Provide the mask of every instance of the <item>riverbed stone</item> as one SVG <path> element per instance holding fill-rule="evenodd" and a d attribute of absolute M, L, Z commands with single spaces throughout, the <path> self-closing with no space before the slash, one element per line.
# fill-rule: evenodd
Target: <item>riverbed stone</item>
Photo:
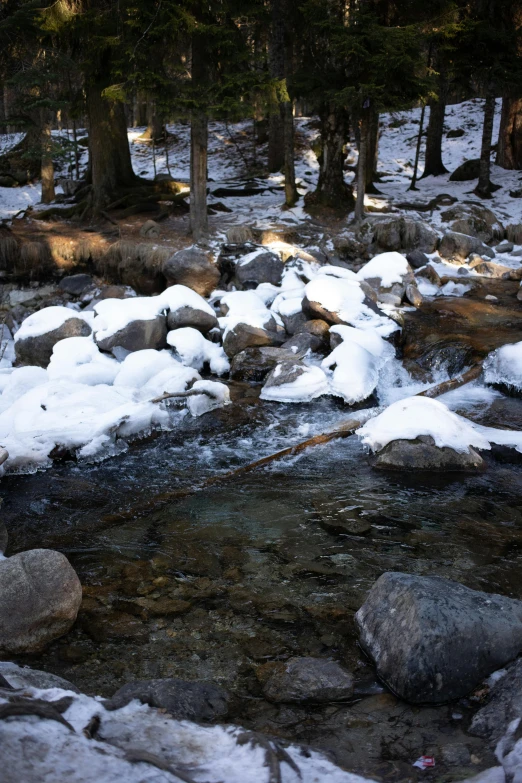
<path fill-rule="evenodd" d="M 71 682 L 54 674 L 27 667 L 23 667 L 11 662 L 4 661 L 0 661 L 0 675 L 15 689 L 20 689 L 29 687 L 33 687 L 41 689 L 54 688 L 59 688 L 79 693 L 79 689 Z"/>
<path fill-rule="evenodd" d="M 74 296 L 79 296 L 89 289 L 94 287 L 94 281 L 91 275 L 79 273 L 80 274 L 70 275 L 65 277 L 60 281 L 59 286 L 61 290 Z"/>
<path fill-rule="evenodd" d="M 264 687 L 264 695 L 269 701 L 276 702 L 300 703 L 313 701 L 322 703 L 347 700 L 353 696 L 354 680 L 351 674 L 334 661 L 311 657 L 296 657 L 290 659 L 268 679 Z"/>
<path fill-rule="evenodd" d="M 147 349 L 153 349 L 160 350 L 166 347 L 167 325 L 167 321 L 164 315 L 161 314 L 152 319 L 131 321 L 122 329 L 107 337 L 98 337 L 97 332 L 95 335 L 95 342 L 102 351 L 112 351 L 114 348 L 119 347 L 132 352 Z"/>
<path fill-rule="evenodd" d="M 105 708 L 109 710 L 116 710 L 127 705 L 131 700 L 136 699 L 149 706 L 163 709 L 177 720 L 193 720 L 199 722 L 210 722 L 223 718 L 228 714 L 230 697 L 227 691 L 210 682 L 194 682 L 186 681 L 176 678 L 159 679 L 139 681 L 128 683 L 118 690 L 113 697 L 104 703 Z"/>
<path fill-rule="evenodd" d="M 15 345 L 15 353 L 19 364 L 34 365 L 46 368 L 50 361 L 54 346 L 61 340 L 71 337 L 88 336 L 92 333 L 92 329 L 84 319 L 72 315 L 57 328 L 41 334 L 16 340 Z"/>
<path fill-rule="evenodd" d="M 441 257 L 447 260 L 463 263 L 473 252 L 485 257 L 493 258 L 496 252 L 476 237 L 454 231 L 447 231 L 441 239 L 438 250 Z"/>
<path fill-rule="evenodd" d="M 374 660 L 378 676 L 401 698 L 415 704 L 436 704 L 464 697 L 487 676 L 515 658 L 522 649 L 522 602 L 502 596 L 472 590 L 458 583 L 438 577 L 428 577 L 388 571 L 377 580 L 355 617 L 363 650 Z"/>
<path fill-rule="evenodd" d="M 219 268 L 210 259 L 208 254 L 201 249 L 194 246 L 174 253 L 164 264 L 162 270 L 169 286 L 175 284 L 184 285 L 194 290 L 203 297 L 208 297 L 217 286 L 220 278 Z"/>
<path fill-rule="evenodd" d="M 289 350 L 296 357 L 302 358 L 309 352 L 316 352 L 323 351 L 327 346 L 327 341 L 323 338 L 309 332 L 304 331 L 296 334 L 291 337 L 283 343 L 282 348 Z"/>
<path fill-rule="evenodd" d="M 280 285 L 284 268 L 284 264 L 278 254 L 268 250 L 259 250 L 261 251 L 251 253 L 242 259 L 238 259 L 235 269 L 235 279 L 239 287 L 247 287 L 251 288 L 263 283 L 269 283 L 275 285 Z"/>
<path fill-rule="evenodd" d="M 425 266 L 429 263 L 429 257 L 423 252 L 419 250 L 413 250 L 406 254 L 407 261 L 413 269 L 417 269 L 421 268 Z"/>
<path fill-rule="evenodd" d="M 0 562 L 0 594 L 2 598 L 0 605 L 0 651 L 6 653 L 33 653 L 42 651 L 50 642 L 66 633 L 74 623 L 81 603 L 82 591 L 79 579 L 65 556 L 57 551 L 44 549 L 35 549 L 15 555 Z"/>
<path fill-rule="evenodd" d="M 270 346 L 264 346 L 258 347 L 252 346 L 242 351 L 235 355 L 231 363 L 230 376 L 233 380 L 238 380 L 257 383 L 262 382 L 271 370 L 279 363 L 284 360 L 288 361 L 295 359 L 295 355 L 289 348 Z"/>
<path fill-rule="evenodd" d="M 458 452 L 448 447 L 438 447 L 431 436 L 420 436 L 416 439 L 412 440 L 401 439 L 392 441 L 383 448 L 372 460 L 373 467 L 384 470 L 453 471 L 473 471 L 480 470 L 485 467 L 485 463 L 481 456 L 470 446 L 466 452 Z"/>
<path fill-rule="evenodd" d="M 232 357 L 249 347 L 256 347 L 274 345 L 281 345 L 287 335 L 281 326 L 279 329 L 274 319 L 270 317 L 263 328 L 246 323 L 238 323 L 226 333 L 223 343 L 223 348 L 228 357 Z"/>
<path fill-rule="evenodd" d="M 167 318 L 167 322 L 168 330 L 173 330 L 178 328 L 191 327 L 196 329 L 204 334 L 208 333 L 212 329 L 218 326 L 218 322 L 217 317 L 203 310 L 188 306 L 184 306 L 174 310 L 169 311 Z"/>
<path fill-rule="evenodd" d="M 499 672 L 499 676 L 491 687 L 489 702 L 475 714 L 471 722 L 469 730 L 470 734 L 486 739 L 493 745 L 503 736 L 512 720 L 522 717 L 522 659 L 521 657 L 507 667 L 504 673 Z"/>

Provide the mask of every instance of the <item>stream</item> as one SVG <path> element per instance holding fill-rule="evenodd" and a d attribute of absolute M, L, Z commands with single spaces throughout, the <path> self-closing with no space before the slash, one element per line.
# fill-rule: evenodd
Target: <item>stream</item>
<path fill-rule="evenodd" d="M 380 573 L 392 570 L 450 578 L 476 589 L 522 598 L 522 475 L 517 452 L 486 454 L 487 471 L 472 475 L 395 474 L 375 471 L 356 436 L 336 441 L 230 481 L 166 501 L 150 512 L 142 509 L 156 495 L 193 485 L 331 428 L 350 417 L 350 410 L 329 398 L 298 406 L 262 403 L 246 384 L 235 384 L 233 405 L 193 421 L 180 415 L 180 428 L 134 443 L 127 453 L 95 465 L 61 462 L 44 473 L 2 479 L 3 519 L 10 534 L 8 554 L 39 547 L 55 548 L 67 554 L 84 587 L 84 598 L 76 626 L 39 656 L 19 656 L 16 661 L 64 676 L 88 694 L 110 695 L 127 681 L 168 677 L 216 681 L 235 695 L 230 720 L 260 731 L 327 750 L 338 764 L 380 780 L 414 780 L 419 773 L 410 766 L 422 754 L 434 754 L 438 768 L 421 773 L 423 777 L 455 780 L 496 763 L 491 752 L 464 731 L 480 697 L 438 707 L 414 708 L 397 699 L 375 679 L 373 668 L 358 647 L 353 616 Z M 263 698 L 262 685 L 276 665 L 294 655 L 330 657 L 346 666 L 357 678 L 353 702 L 314 706 L 271 704 Z M 466 413 L 482 423 L 522 428 L 521 400 L 498 396 L 488 410 L 483 406 Z"/>

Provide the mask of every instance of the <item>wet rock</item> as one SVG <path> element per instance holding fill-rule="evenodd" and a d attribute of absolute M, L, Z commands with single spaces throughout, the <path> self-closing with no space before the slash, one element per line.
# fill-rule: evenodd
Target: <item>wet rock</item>
<path fill-rule="evenodd" d="M 259 249 L 238 260 L 235 269 L 235 279 L 239 287 L 247 287 L 251 288 L 263 283 L 269 283 L 275 285 L 280 285 L 284 267 L 283 263 L 279 255 L 271 251 Z"/>
<path fill-rule="evenodd" d="M 386 470 L 472 471 L 484 469 L 485 465 L 484 460 L 472 447 L 468 447 L 468 452 L 458 452 L 448 447 L 438 448 L 431 436 L 420 436 L 414 440 L 397 440 L 393 441 L 379 451 L 372 461 L 373 467 Z"/>
<path fill-rule="evenodd" d="M 477 255 L 470 260 L 470 268 L 474 269 L 477 274 L 492 278 L 508 280 L 522 280 L 522 268 L 516 269 L 491 261 L 485 261 L 482 257 Z"/>
<path fill-rule="evenodd" d="M 497 245 L 495 249 L 497 253 L 512 253 L 514 249 L 514 243 L 507 240 L 504 240 Z"/>
<path fill-rule="evenodd" d="M 148 238 L 156 238 L 160 236 L 161 230 L 159 224 L 152 220 L 146 220 L 140 229 L 140 236 Z"/>
<path fill-rule="evenodd" d="M 445 702 L 465 696 L 485 677 L 514 658 L 522 648 L 522 602 L 498 595 L 474 591 L 455 582 L 437 577 L 426 577 L 388 571 L 377 580 L 355 618 L 360 635 L 360 644 L 375 662 L 378 676 L 401 698 L 416 704 Z"/>
<path fill-rule="evenodd" d="M 377 250 L 382 251 L 418 250 L 429 253 L 435 251 L 438 240 L 438 235 L 433 229 L 421 221 L 401 216 L 376 222 L 373 226 L 373 244 Z"/>
<path fill-rule="evenodd" d="M 440 276 L 432 265 L 428 264 L 427 266 L 418 271 L 417 276 L 427 279 L 435 285 L 441 286 L 442 282 Z"/>
<path fill-rule="evenodd" d="M 199 682 L 190 682 L 175 678 L 139 681 L 126 684 L 116 692 L 112 698 L 104 703 L 105 708 L 109 710 L 116 710 L 127 705 L 132 699 L 137 699 L 144 704 L 165 710 L 174 718 L 178 720 L 193 720 L 199 722 L 210 722 L 223 718 L 228 714 L 230 697 L 226 691 L 218 686 L 211 683 Z"/>
<path fill-rule="evenodd" d="M 77 693 L 81 692 L 75 685 L 59 676 L 27 667 L 23 667 L 11 662 L 0 662 L 0 676 L 4 677 L 11 686 L 16 689 L 22 689 L 32 687 L 43 689 L 52 688 L 59 688 Z"/>
<path fill-rule="evenodd" d="M 82 598 L 81 584 L 75 572 L 64 555 L 52 550 L 36 549 L 21 553 L 0 562 L 0 594 L 2 598 L 0 605 L 0 651 L 6 653 L 31 653 L 41 651 L 52 641 L 66 633 L 75 621 Z"/>
<path fill-rule="evenodd" d="M 471 763 L 471 755 L 469 750 L 464 744 L 458 743 L 452 743 L 447 745 L 442 745 L 439 750 L 439 755 L 445 765 L 452 766 L 461 766 L 465 767 Z"/>
<path fill-rule="evenodd" d="M 303 358 L 308 352 L 318 352 L 324 350 L 327 344 L 325 339 L 309 332 L 303 331 L 294 335 L 283 343 L 282 348 L 289 350 L 295 357 Z"/>
<path fill-rule="evenodd" d="M 417 308 L 421 306 L 423 302 L 423 298 L 419 290 L 415 284 L 407 284 L 405 291 L 405 296 L 408 302 L 412 305 Z"/>
<path fill-rule="evenodd" d="M 450 222 L 452 231 L 475 237 L 485 242 L 489 242 L 495 237 L 503 236 L 504 228 L 492 211 L 482 205 L 476 204 L 457 204 L 441 214 L 442 221 Z"/>
<path fill-rule="evenodd" d="M 469 730 L 470 734 L 487 739 L 493 746 L 504 735 L 511 721 L 522 716 L 522 658 L 520 658 L 508 666 L 503 676 L 499 676 L 495 683 L 491 686 L 490 698 L 487 704 L 480 709 L 473 717 Z"/>
<path fill-rule="evenodd" d="M 258 327 L 245 323 L 241 323 L 237 324 L 227 332 L 223 342 L 223 348 L 228 357 L 232 357 L 249 347 L 256 347 L 282 344 L 285 339 L 284 329 L 278 327 L 274 319 L 270 318 L 265 325 L 265 327 Z"/>
<path fill-rule="evenodd" d="M 207 297 L 216 288 L 220 278 L 220 273 L 218 267 L 210 261 L 209 256 L 202 250 L 194 246 L 177 252 L 164 263 L 162 271 L 169 285 L 176 284 L 182 284 L 194 290 L 203 297 Z"/>
<path fill-rule="evenodd" d="M 62 278 L 59 284 L 60 289 L 74 296 L 80 296 L 86 291 L 94 286 L 93 278 L 87 274 L 76 274 Z"/>
<path fill-rule="evenodd" d="M 280 362 L 285 360 L 290 361 L 295 358 L 294 353 L 287 348 L 267 346 L 265 347 L 249 347 L 235 355 L 231 363 L 230 376 L 233 380 L 238 380 L 257 383 L 262 382 L 271 370 Z"/>
<path fill-rule="evenodd" d="M 462 164 L 450 175 L 449 180 L 458 182 L 478 179 L 480 168 L 480 159 L 472 159 L 466 161 Z"/>
<path fill-rule="evenodd" d="M 354 680 L 351 674 L 335 662 L 318 658 L 308 657 L 292 658 L 269 678 L 263 689 L 265 697 L 270 701 L 277 702 L 299 703 L 312 701 L 321 703 L 346 700 L 352 698 L 354 687 Z"/>
<path fill-rule="evenodd" d="M 95 341 L 101 351 L 112 351 L 114 348 L 119 347 L 132 352 L 147 349 L 154 349 L 159 350 L 166 347 L 167 325 L 167 321 L 165 315 L 159 315 L 152 319 L 131 321 L 124 328 L 105 338 L 100 338 L 95 333 Z"/>
<path fill-rule="evenodd" d="M 478 238 L 457 232 L 453 231 L 449 231 L 443 237 L 439 246 L 439 254 L 444 258 L 451 261 L 460 262 L 464 261 L 473 253 L 492 258 L 496 254 L 493 250 L 482 243 Z"/>
<path fill-rule="evenodd" d="M 319 516 L 320 525 L 328 532 L 335 534 L 360 535 L 364 535 L 370 532 L 371 528 L 371 521 L 360 514 L 361 508 L 337 501 L 327 501 L 314 504 Z"/>
<path fill-rule="evenodd" d="M 428 256 L 423 252 L 419 250 L 414 250 L 406 254 L 407 261 L 413 269 L 418 269 L 425 266 L 430 260 Z"/>
<path fill-rule="evenodd" d="M 218 322 L 217 317 L 203 310 L 200 310 L 189 306 L 181 307 L 174 311 L 169 311 L 167 318 L 167 326 L 169 330 L 186 327 L 191 327 L 201 331 L 204 335 L 212 329 L 218 326 Z"/>
<path fill-rule="evenodd" d="M 54 329 L 34 336 L 23 337 L 15 340 L 15 351 L 18 363 L 29 365 L 36 365 L 44 368 L 48 366 L 55 344 L 61 340 L 71 337 L 82 336 L 89 336 L 92 330 L 88 323 L 83 319 L 75 316 L 73 310 L 67 310 L 66 319 L 61 325 Z M 52 308 L 55 309 L 66 310 L 66 308 Z"/>

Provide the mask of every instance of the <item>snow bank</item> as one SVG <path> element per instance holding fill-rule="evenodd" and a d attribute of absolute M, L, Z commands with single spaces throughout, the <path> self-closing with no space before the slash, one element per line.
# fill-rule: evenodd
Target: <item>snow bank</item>
<path fill-rule="evenodd" d="M 175 720 L 166 713 L 135 701 L 118 710 L 107 711 L 99 699 L 57 688 L 45 689 L 26 687 L 23 692 L 25 698 L 53 702 L 67 697 L 71 702 L 62 715 L 71 728 L 54 720 L 26 716 L 0 721 L 0 742 L 3 766 L 9 770 L 10 779 L 31 783 L 51 780 L 55 783 L 175 783 L 180 780 L 175 770 L 190 776 L 191 780 L 212 783 L 269 783 L 273 778 L 271 766 L 267 765 L 267 748 L 242 728 L 232 725 L 205 726 L 186 720 Z M 317 751 L 285 744 L 286 759 L 280 754 L 278 779 L 283 783 L 364 783 L 365 779 L 342 770 Z M 83 731 L 95 718 L 97 725 L 96 739 L 87 738 Z M 267 738 L 266 743 L 276 752 L 278 747 Z M 0 705 L 6 704 L 8 700 L 0 696 Z M 145 760 L 137 761 L 141 753 Z"/>
<path fill-rule="evenodd" d="M 99 384 L 112 384 L 120 369 L 119 363 L 113 358 L 100 352 L 92 337 L 71 337 L 58 342 L 54 347 L 50 362 L 47 369 L 48 380 L 57 380 L 61 378 L 92 386 Z"/>
<path fill-rule="evenodd" d="M 443 403 L 433 399 L 414 396 L 394 403 L 378 416 L 368 422 L 356 432 L 363 442 L 374 452 L 380 451 L 391 441 L 402 439 L 413 440 L 422 435 L 431 436 L 438 447 L 449 447 L 458 452 L 466 452 L 471 445 L 481 449 L 490 449 L 489 441 L 467 420 L 450 411 Z"/>
<path fill-rule="evenodd" d="M 167 343 L 173 348 L 183 364 L 200 371 L 205 363 L 209 364 L 211 372 L 221 376 L 230 369 L 229 361 L 222 347 L 204 338 L 198 330 L 190 327 L 184 327 L 169 332 L 167 336 Z"/>
<path fill-rule="evenodd" d="M 406 258 L 398 252 L 393 251 L 383 253 L 376 256 L 372 259 L 359 270 L 356 276 L 358 280 L 364 280 L 377 278 L 381 280 L 382 287 L 387 288 L 391 287 L 395 283 L 400 283 L 405 275 L 411 270 Z"/>
<path fill-rule="evenodd" d="M 58 329 L 68 320 L 72 318 L 80 318 L 86 321 L 92 326 L 94 317 L 92 312 L 79 312 L 66 307 L 58 306 L 50 306 L 34 313 L 25 319 L 14 336 L 14 341 L 16 342 L 22 339 L 36 337 Z"/>
<path fill-rule="evenodd" d="M 494 384 L 504 384 L 517 390 L 522 390 L 522 342 L 505 345 L 491 353 L 486 359 L 483 365 L 485 383 Z"/>

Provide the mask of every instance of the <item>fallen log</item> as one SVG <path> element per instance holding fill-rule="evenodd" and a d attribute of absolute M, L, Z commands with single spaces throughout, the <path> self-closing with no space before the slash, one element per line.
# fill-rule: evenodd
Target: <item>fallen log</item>
<path fill-rule="evenodd" d="M 175 490 L 169 490 L 155 496 L 140 504 L 139 509 L 134 508 L 115 514 L 107 515 L 101 519 L 107 524 L 115 523 L 142 516 L 173 500 L 189 496 L 207 488 L 234 479 L 286 457 L 293 457 L 314 446 L 323 445 L 332 441 L 350 436 L 370 419 L 375 417 L 383 411 L 385 407 L 375 407 L 361 412 L 342 423 L 338 428 L 312 437 L 306 440 L 223 474 L 210 477 L 199 484 Z M 459 376 L 429 388 L 415 396 L 437 397 L 447 392 L 460 387 L 480 376 L 483 367 L 479 364 Z M 192 396 L 190 391 L 174 394 L 165 393 L 151 402 L 158 402 L 173 397 L 184 397 Z"/>

